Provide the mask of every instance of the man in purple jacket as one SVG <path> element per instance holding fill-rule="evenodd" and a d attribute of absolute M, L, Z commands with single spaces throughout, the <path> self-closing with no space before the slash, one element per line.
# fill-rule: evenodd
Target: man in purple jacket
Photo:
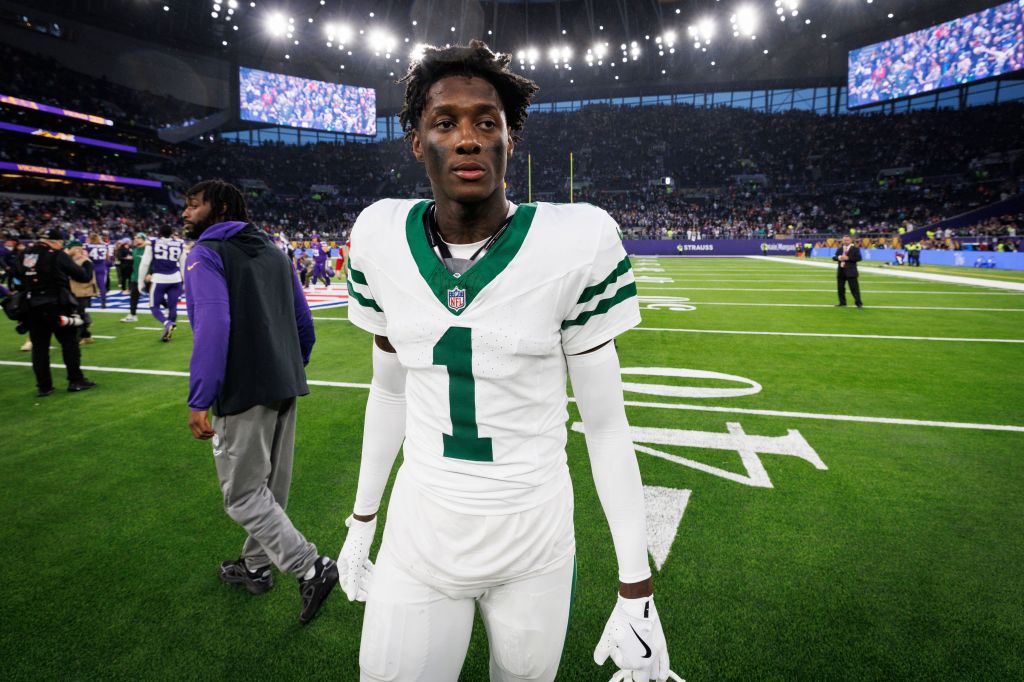
<path fill-rule="evenodd" d="M 300 623 L 310 622 L 339 579 L 335 563 L 324 555 L 296 529 L 285 512 L 293 463 L 297 397 L 309 393 L 304 372 L 315 338 L 312 317 L 298 278 L 288 259 L 263 232 L 250 225 L 243 197 L 236 187 L 217 179 L 199 183 L 187 192 L 183 214 L 187 236 L 196 240 L 186 262 L 187 308 L 193 332 L 193 352 L 190 365 L 189 426 L 196 439 L 211 439 L 226 512 L 249 533 L 239 559 L 222 562 L 219 575 L 223 582 L 242 586 L 255 595 L 273 588 L 270 563 L 298 578 L 302 603 Z"/>

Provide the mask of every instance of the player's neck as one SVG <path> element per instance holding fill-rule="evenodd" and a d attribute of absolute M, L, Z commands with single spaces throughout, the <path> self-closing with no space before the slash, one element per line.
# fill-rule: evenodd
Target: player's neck
<path fill-rule="evenodd" d="M 499 190 L 481 203 L 467 204 L 451 201 L 438 201 L 435 205 L 435 217 L 441 238 L 449 244 L 471 244 L 487 239 L 500 229 L 507 216 L 509 203 L 503 192 Z"/>

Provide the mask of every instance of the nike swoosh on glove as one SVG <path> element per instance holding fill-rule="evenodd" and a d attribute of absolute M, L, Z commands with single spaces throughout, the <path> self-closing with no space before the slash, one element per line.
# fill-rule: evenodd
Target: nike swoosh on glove
<path fill-rule="evenodd" d="M 620 595 L 594 652 L 594 662 L 602 666 L 609 657 L 619 669 L 609 682 L 647 682 L 652 679 L 661 682 L 671 679 L 677 682 L 685 682 L 670 669 L 666 642 L 654 602 L 653 596 L 639 599 L 626 599 Z"/>
<path fill-rule="evenodd" d="M 340 585 L 350 601 L 366 601 L 369 583 L 374 567 L 368 557 L 374 537 L 377 523 L 376 517 L 368 522 L 359 521 L 350 516 L 344 521 L 348 532 L 337 561 Z"/>

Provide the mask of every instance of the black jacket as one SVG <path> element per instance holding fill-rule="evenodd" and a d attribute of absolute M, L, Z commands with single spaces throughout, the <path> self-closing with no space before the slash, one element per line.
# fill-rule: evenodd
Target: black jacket
<path fill-rule="evenodd" d="M 70 279 L 86 284 L 92 280 L 93 268 L 91 261 L 85 261 L 83 265 L 77 265 L 66 252 L 52 248 L 44 242 L 37 242 L 23 252 L 15 265 L 16 275 L 20 281 L 19 290 L 26 292 L 31 308 L 45 306 L 75 306 L 76 302 L 70 290 Z"/>
<path fill-rule="evenodd" d="M 861 255 L 859 249 L 856 245 L 851 245 L 847 253 L 848 261 L 839 261 L 839 256 L 843 255 L 843 246 L 840 246 L 832 258 L 832 260 L 839 262 L 839 272 L 847 278 L 853 278 L 858 277 L 858 271 L 857 264 L 861 259 Z"/>

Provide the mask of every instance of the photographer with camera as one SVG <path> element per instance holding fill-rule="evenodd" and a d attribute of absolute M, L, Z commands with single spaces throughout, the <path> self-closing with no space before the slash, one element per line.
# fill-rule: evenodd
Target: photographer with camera
<path fill-rule="evenodd" d="M 76 260 L 63 251 L 64 235 L 59 229 L 48 229 L 37 242 L 24 251 L 15 266 L 24 300 L 20 307 L 19 330 L 27 329 L 32 343 L 32 364 L 36 379 L 38 397 L 45 397 L 54 392 L 50 366 L 49 345 L 52 334 L 60 344 L 69 382 L 68 392 L 77 392 L 93 388 L 96 384 L 86 379 L 81 370 L 77 329 L 84 321 L 76 314 L 77 302 L 70 289 L 70 280 L 85 283 L 92 281 L 92 265 L 82 252 Z"/>

